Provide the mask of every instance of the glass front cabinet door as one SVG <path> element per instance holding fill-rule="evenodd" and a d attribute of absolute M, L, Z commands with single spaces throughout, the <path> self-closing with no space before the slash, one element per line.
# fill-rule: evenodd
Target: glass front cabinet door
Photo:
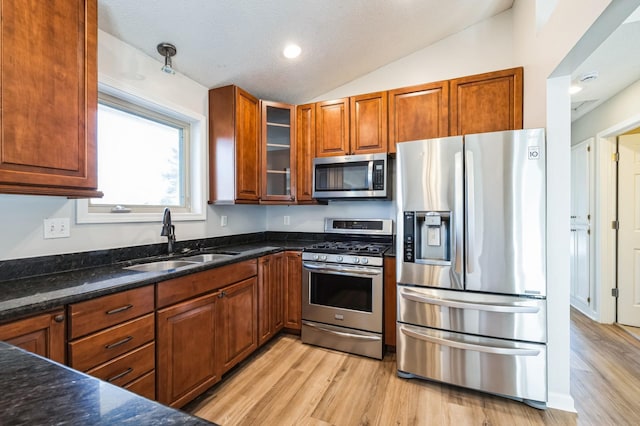
<path fill-rule="evenodd" d="M 262 144 L 262 201 L 285 202 L 295 202 L 295 196 L 295 106 L 286 104 L 267 101 L 261 101 L 262 130 L 261 134 Z"/>

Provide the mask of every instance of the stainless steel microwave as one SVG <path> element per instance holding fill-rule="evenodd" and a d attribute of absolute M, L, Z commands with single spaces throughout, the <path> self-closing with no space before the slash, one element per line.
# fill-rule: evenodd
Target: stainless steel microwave
<path fill-rule="evenodd" d="M 337 199 L 390 198 L 390 188 L 388 162 L 387 153 L 377 153 L 369 154 L 329 157 L 315 158 L 313 162 L 313 188 L 312 197 L 318 199 Z"/>

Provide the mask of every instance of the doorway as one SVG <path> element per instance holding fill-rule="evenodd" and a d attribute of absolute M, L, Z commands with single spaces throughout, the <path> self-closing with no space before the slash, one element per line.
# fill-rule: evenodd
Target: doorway
<path fill-rule="evenodd" d="M 616 306 L 617 314 L 617 322 L 622 325 L 640 328 L 640 228 L 640 167 L 640 128 L 636 128 L 617 137 L 618 151 L 618 184 L 617 188 L 618 218 L 617 253 L 617 288 L 618 294 Z"/>
<path fill-rule="evenodd" d="M 640 250 L 630 251 L 628 257 L 633 259 L 631 264 L 626 258 L 617 257 L 619 246 L 618 237 L 628 229 L 634 228 L 635 224 L 627 219 L 619 222 L 620 230 L 615 229 L 616 221 L 619 221 L 618 196 L 619 184 L 617 155 L 619 138 L 628 134 L 636 134 L 640 132 L 640 113 L 630 118 L 598 133 L 595 139 L 595 177 L 593 193 L 597 195 L 594 205 L 594 214 L 592 218 L 592 235 L 594 240 L 593 271 L 594 295 L 596 299 L 593 307 L 595 320 L 604 323 L 618 323 L 619 304 L 627 303 L 640 304 L 640 277 L 635 278 L 633 271 L 633 262 L 640 263 L 640 253 L 637 262 L 634 257 Z M 634 281 L 620 281 L 617 274 L 630 271 Z M 627 186 L 632 187 L 634 178 L 624 178 L 622 192 Z M 632 160 L 623 152 L 620 157 L 624 156 L 623 161 Z M 640 153 L 635 158 L 640 162 Z M 626 208 L 625 199 L 621 208 Z M 619 297 L 615 297 L 616 289 L 619 293 Z"/>

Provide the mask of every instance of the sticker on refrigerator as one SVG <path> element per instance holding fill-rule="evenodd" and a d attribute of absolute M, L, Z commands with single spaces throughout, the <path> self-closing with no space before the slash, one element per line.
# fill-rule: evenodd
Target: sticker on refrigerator
<path fill-rule="evenodd" d="M 540 147 L 538 146 L 529 146 L 528 149 L 528 159 L 531 160 L 539 160 L 541 156 L 540 151 Z"/>

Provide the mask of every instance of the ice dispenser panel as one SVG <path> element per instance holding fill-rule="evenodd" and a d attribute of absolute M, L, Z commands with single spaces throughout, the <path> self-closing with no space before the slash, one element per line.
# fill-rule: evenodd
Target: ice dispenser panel
<path fill-rule="evenodd" d="M 405 212 L 404 215 L 404 251 L 403 256 L 405 262 L 411 262 L 428 264 L 451 265 L 451 239 L 452 229 L 451 212 L 431 212 Z"/>

